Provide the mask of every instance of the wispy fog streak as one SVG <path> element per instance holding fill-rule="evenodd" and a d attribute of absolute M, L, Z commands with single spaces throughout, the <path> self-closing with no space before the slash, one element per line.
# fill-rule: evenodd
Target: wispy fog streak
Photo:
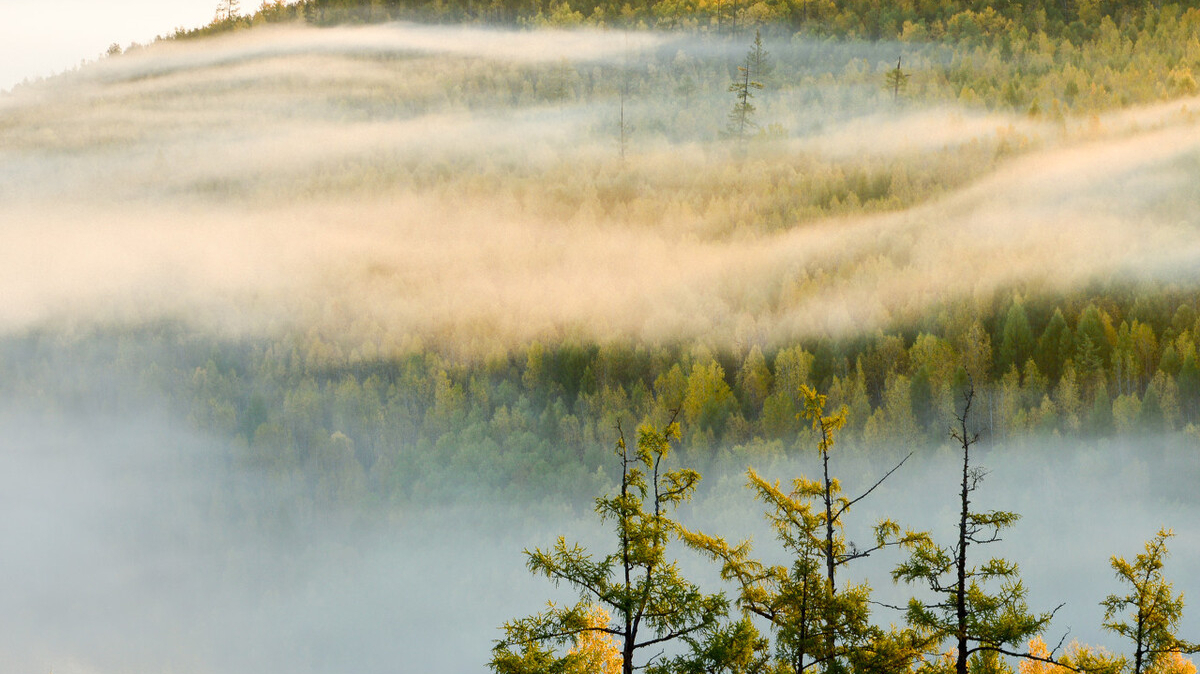
<path fill-rule="evenodd" d="M 955 109 L 840 109 L 816 130 L 800 130 L 761 157 L 736 162 L 712 136 L 679 143 L 643 130 L 625 166 L 616 159 L 616 87 L 641 52 L 671 43 L 675 68 L 694 60 L 681 37 L 580 31 L 533 33 L 395 26 L 324 31 L 289 29 L 151 49 L 14 96 L 0 111 L 4 249 L 0 253 L 0 326 L 14 332 L 49 322 L 182 318 L 216 333 L 316 328 L 337 339 L 434 337 L 452 350 L 495 349 L 565 333 L 590 338 L 751 340 L 777 342 L 804 336 L 864 330 L 918 313 L 932 305 L 1018 283 L 1062 291 L 1116 275 L 1189 280 L 1200 258 L 1195 209 L 1200 138 L 1190 101 L 1125 112 L 1068 130 L 1028 120 Z M 715 203 L 736 214 L 743 184 L 781 162 L 797 162 L 795 172 L 865 156 L 887 169 L 1011 142 L 1038 147 L 965 187 L 899 213 L 796 221 L 782 232 L 764 230 L 752 210 L 737 221 L 705 212 Z M 638 128 L 691 111 L 685 94 L 652 90 L 631 98 L 630 109 Z M 763 109 L 785 109 L 803 89 L 787 89 Z M 690 100 L 719 120 L 726 111 L 712 97 Z M 692 178 L 702 183 L 703 202 L 685 192 Z"/>

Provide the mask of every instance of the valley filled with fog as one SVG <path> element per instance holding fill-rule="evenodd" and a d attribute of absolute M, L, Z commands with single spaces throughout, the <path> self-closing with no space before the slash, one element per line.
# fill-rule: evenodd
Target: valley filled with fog
<path fill-rule="evenodd" d="M 959 460 L 948 431 L 964 380 L 981 392 L 979 508 L 1017 511 L 1023 519 L 987 552 L 1017 561 L 1034 611 L 1060 609 L 1044 637 L 1125 649 L 1102 625 L 1101 599 L 1120 590 L 1108 559 L 1135 555 L 1161 527 L 1175 528 L 1165 572 L 1187 599 L 1199 597 L 1200 389 L 1195 391 L 1199 243 L 1200 99 L 1190 95 L 1042 114 L 973 99 L 950 79 L 963 57 L 947 44 L 768 36 L 774 69 L 756 96 L 755 135 L 730 139 L 731 81 L 751 39 L 646 30 L 525 30 L 387 23 L 340 28 L 264 27 L 196 40 L 164 41 L 0 94 L 0 670 L 73 674 L 133 672 L 485 672 L 503 622 L 575 596 L 527 573 L 522 549 L 549 546 L 561 535 L 607 555 L 614 532 L 593 513 L 593 499 L 618 488 L 617 431 L 680 417 L 683 439 L 670 461 L 704 475 L 695 500 L 679 510 L 681 523 L 780 556 L 744 477 L 747 466 L 782 482 L 820 470 L 813 434 L 799 418 L 798 384 L 818 387 L 852 416 L 830 463 L 849 494 L 864 491 L 911 450 L 913 459 L 848 514 L 847 536 L 865 541 L 879 516 L 949 540 L 954 533 Z M 891 583 L 899 552 L 882 551 L 849 568 L 847 580 L 869 582 L 879 602 L 902 605 L 920 589 Z M 669 553 L 690 576 L 734 596 L 715 565 L 679 544 Z M 911 75 L 903 98 L 881 85 L 900 52 Z M 1200 605 L 1191 604 L 1180 632 L 1200 635 Z M 902 613 L 879 607 L 874 621 L 902 623 Z"/>

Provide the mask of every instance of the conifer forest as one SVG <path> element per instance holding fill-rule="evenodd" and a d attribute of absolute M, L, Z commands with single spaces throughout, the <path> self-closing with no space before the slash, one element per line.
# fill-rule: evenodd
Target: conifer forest
<path fill-rule="evenodd" d="M 258 7 L 221 0 L 207 26 L 168 28 L 150 44 L 117 44 L 76 68 L 0 92 L 0 672 L 653 674 L 1196 674 L 1200 629 L 1200 2 L 871 0 L 265 0 Z"/>

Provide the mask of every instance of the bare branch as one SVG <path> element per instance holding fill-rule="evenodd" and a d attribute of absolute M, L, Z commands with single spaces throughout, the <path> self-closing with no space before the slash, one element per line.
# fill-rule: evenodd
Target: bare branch
<path fill-rule="evenodd" d="M 988 651 L 1019 658 L 1053 665 L 1076 672 L 1084 672 L 1084 670 L 1047 657 L 1036 656 L 1027 652 L 1023 653 L 1009 650 L 994 645 L 986 644 L 982 644 L 968 650 L 968 654 L 984 651 Z"/>
<path fill-rule="evenodd" d="M 845 503 L 833 516 L 835 520 L 844 512 L 856 503 L 860 501 L 876 489 L 884 481 L 904 464 L 914 453 L 911 452 L 895 466 L 885 474 L 865 492 L 856 498 Z"/>

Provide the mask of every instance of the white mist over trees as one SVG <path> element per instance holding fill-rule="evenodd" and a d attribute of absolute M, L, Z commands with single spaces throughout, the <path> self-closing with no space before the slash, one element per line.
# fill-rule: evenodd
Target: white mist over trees
<path fill-rule="evenodd" d="M 490 661 L 513 670 L 654 663 L 654 672 L 756 669 L 786 660 L 792 671 L 958 667 L 937 657 L 966 620 L 975 649 L 1029 653 L 1023 674 L 1066 665 L 1186 672 L 1196 613 L 1173 608 L 1199 577 L 1194 478 L 1200 471 L 1200 300 L 1194 191 L 1198 142 L 1190 76 L 1196 10 L 1170 7 L 1035 17 L 960 12 L 923 23 L 916 6 L 882 18 L 846 1 L 769 24 L 777 5 L 723 2 L 688 16 L 658 3 L 604 15 L 580 4 L 510 8 L 524 28 L 397 23 L 393 1 L 356 6 L 317 0 L 240 8 L 201 30 L 117 51 L 82 69 L 0 95 L 0 530 L 12 544 L 0 551 L 0 671 L 482 672 Z M 978 561 L 977 573 L 1009 577 L 999 590 L 946 580 L 964 518 L 971 526 L 1006 524 L 1002 562 Z M 1113 577 L 1113 555 L 1165 599 L 1153 632 L 1137 634 L 1132 585 Z M 930 592 L 917 598 L 929 630 L 906 624 L 903 607 L 923 586 L 887 582 L 907 557 L 915 580 L 957 590 L 949 616 Z M 1164 525 L 1177 531 L 1162 579 L 1134 552 Z M 947 433 L 972 382 L 979 440 L 956 444 Z M 649 428 L 647 451 L 611 452 L 620 428 Z M 993 470 L 966 508 L 960 486 L 976 464 Z M 1044 641 L 1019 642 L 1061 601 Z M 979 651 L 967 671 L 1014 665 Z M 557 589 L 524 572 L 527 561 L 564 581 Z M 1095 647 L 1057 645 L 1064 629 Z M 457 3 L 407 9 L 457 15 Z M 730 111 L 752 103 L 731 137 Z"/>

